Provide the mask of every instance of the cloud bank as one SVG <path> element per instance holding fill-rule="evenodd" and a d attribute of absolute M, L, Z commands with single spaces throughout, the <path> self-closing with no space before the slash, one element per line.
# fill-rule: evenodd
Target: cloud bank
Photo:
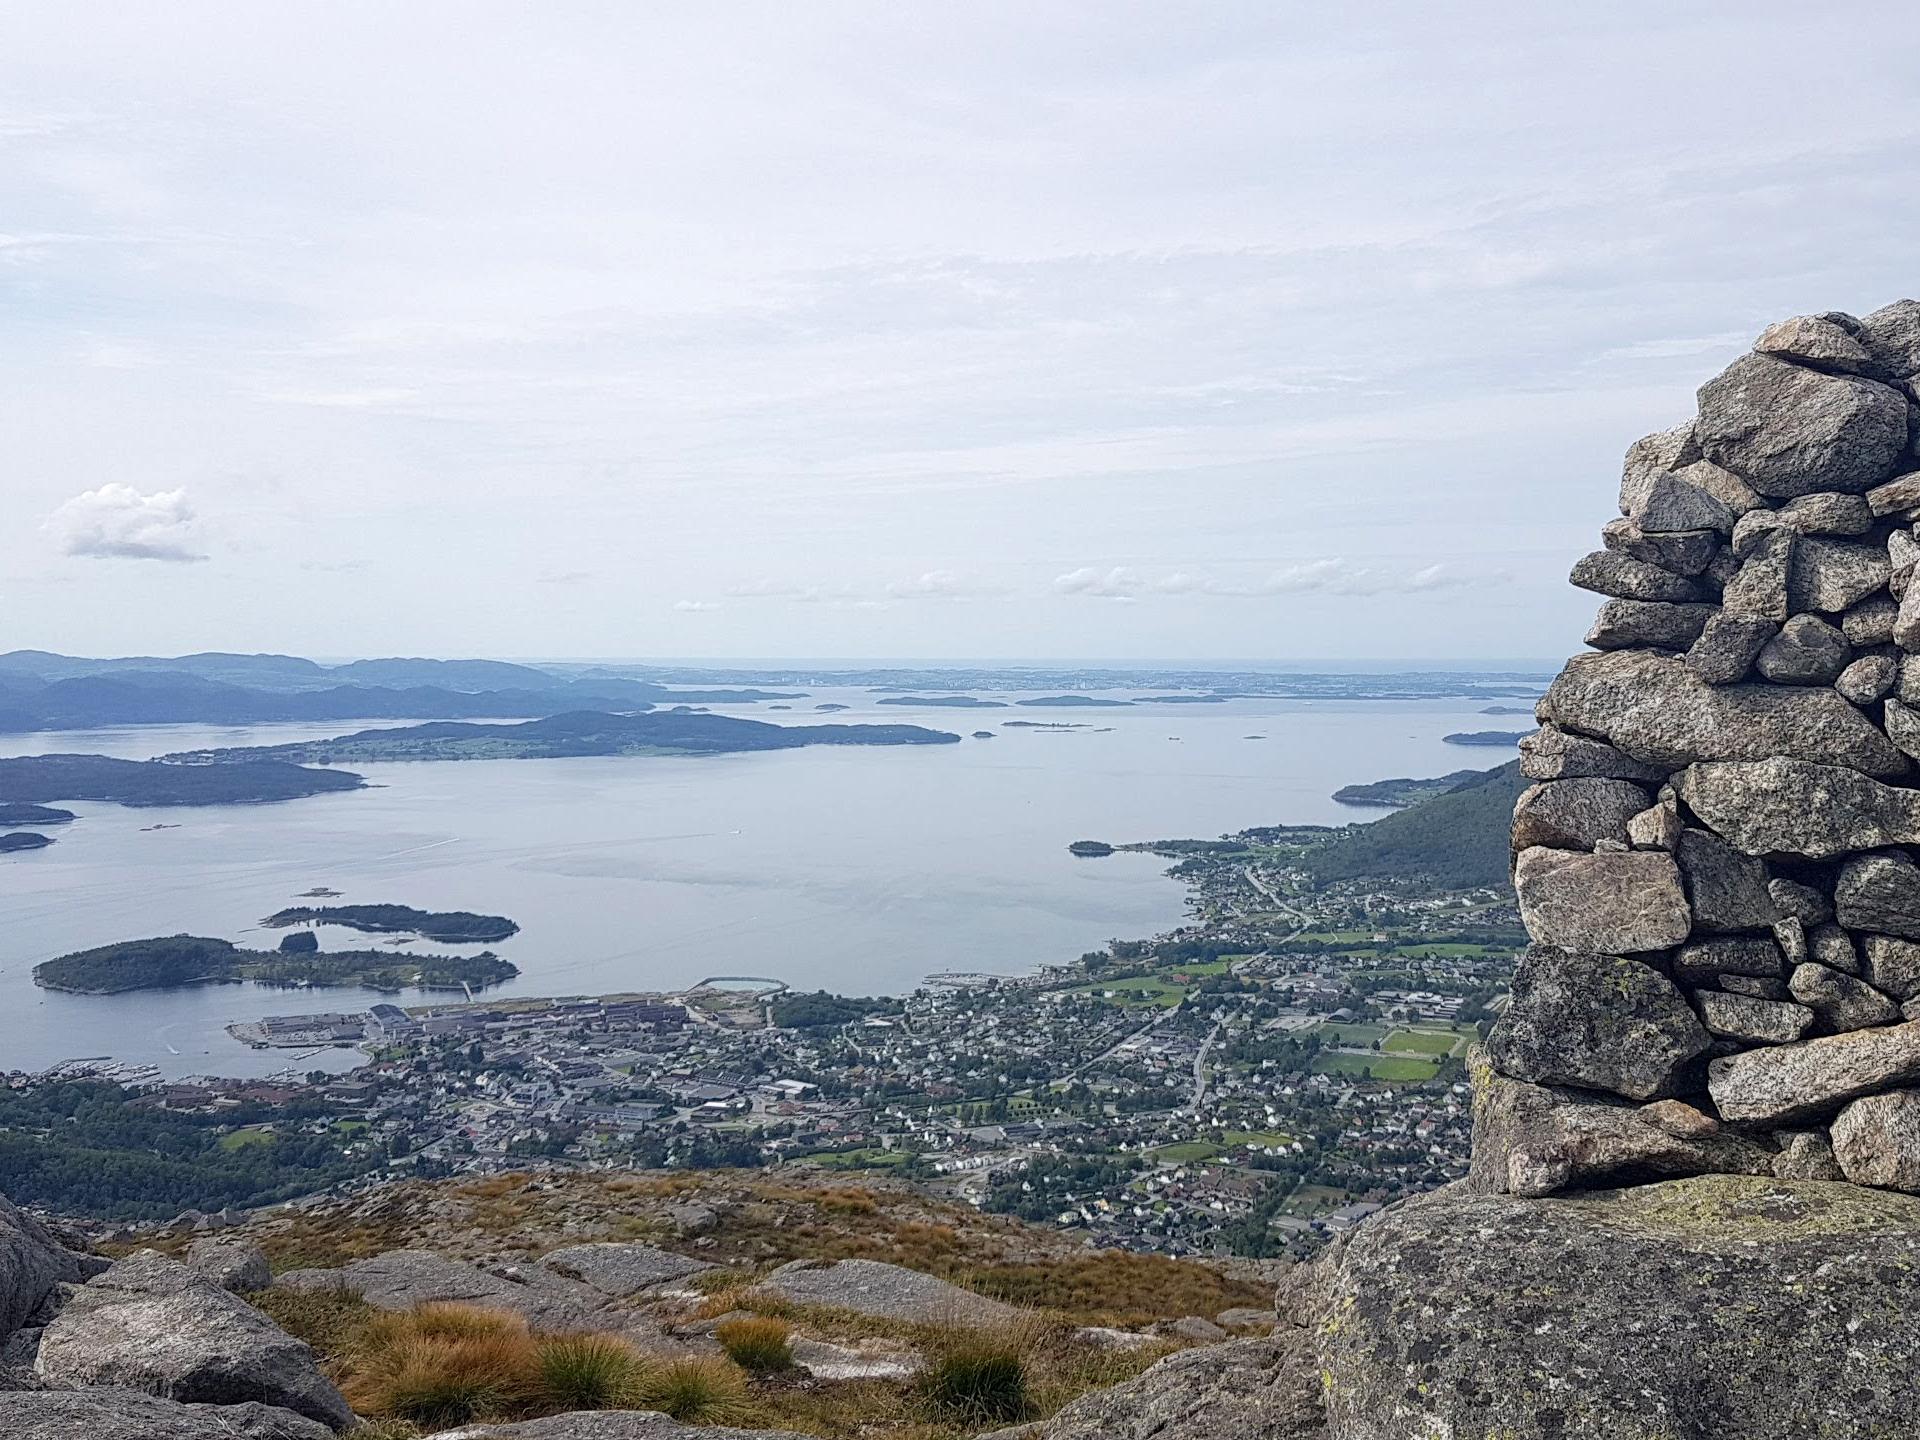
<path fill-rule="evenodd" d="M 47 518 L 46 529 L 55 536 L 63 552 L 69 556 L 112 559 L 139 559 L 186 563 L 207 559 L 196 543 L 196 515 L 184 489 L 143 494 L 129 484 L 113 482 L 82 493 L 66 501 Z"/>

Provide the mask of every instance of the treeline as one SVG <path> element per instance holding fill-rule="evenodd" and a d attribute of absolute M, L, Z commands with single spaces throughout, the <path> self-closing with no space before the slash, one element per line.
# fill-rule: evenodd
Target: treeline
<path fill-rule="evenodd" d="M 376 989 L 488 987 L 517 976 L 517 966 L 487 951 L 477 956 L 427 956 L 371 950 L 303 953 L 250 951 L 219 938 L 179 935 L 121 942 L 58 957 L 34 967 L 35 983 L 47 988 L 94 994 L 111 994 L 143 989 L 174 987 L 198 982 L 250 980 L 271 985 L 367 986 Z"/>
<path fill-rule="evenodd" d="M 385 1154 L 349 1157 L 332 1133 L 306 1134 L 295 1129 L 302 1122 L 329 1117 L 328 1108 L 308 1101 L 270 1108 L 251 1104 L 216 1116 L 165 1110 L 107 1082 L 75 1081 L 0 1092 L 0 1188 L 16 1203 L 122 1220 L 166 1220 L 186 1209 L 248 1208 L 271 1204 L 328 1186 L 385 1163 Z M 220 1143 L 228 1129 L 266 1122 L 281 1127 L 266 1138 L 229 1148 Z"/>
<path fill-rule="evenodd" d="M 520 927 L 508 917 L 461 911 L 433 912 L 395 904 L 364 904 L 337 906 L 284 908 L 261 922 L 272 929 L 299 924 L 335 924 L 368 933 L 412 933 L 440 943 L 489 943 L 504 940 L 517 933 Z"/>
<path fill-rule="evenodd" d="M 901 1001 L 884 997 L 848 997 L 820 990 L 813 992 L 782 992 L 770 1001 L 772 1020 L 775 1027 L 800 1030 L 834 1028 L 861 1019 L 871 1014 L 898 1012 Z"/>

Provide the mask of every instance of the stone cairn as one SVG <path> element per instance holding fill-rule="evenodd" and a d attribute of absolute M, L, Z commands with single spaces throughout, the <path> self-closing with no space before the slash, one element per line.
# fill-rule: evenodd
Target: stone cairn
<path fill-rule="evenodd" d="M 1570 578 L 1605 598 L 1582 653 L 1568 662 L 1536 709 L 1541 728 L 1521 744 L 1528 787 L 1513 812 L 1514 882 L 1531 945 L 1476 1069 L 1475 1187 L 1524 1195 L 1690 1174 L 1728 1173 L 1839 1180 L 1920 1193 L 1920 550 L 1920 302 L 1904 300 L 1860 319 L 1837 312 L 1782 321 L 1698 394 L 1698 418 L 1629 447 L 1616 518 Z"/>

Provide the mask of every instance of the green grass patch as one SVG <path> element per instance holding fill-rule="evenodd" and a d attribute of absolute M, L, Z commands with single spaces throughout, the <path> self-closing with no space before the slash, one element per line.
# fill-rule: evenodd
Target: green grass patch
<path fill-rule="evenodd" d="M 1196 1140 L 1176 1143 L 1161 1147 L 1151 1152 L 1156 1159 L 1164 1163 L 1189 1164 L 1210 1159 L 1218 1153 L 1218 1147 L 1210 1143 Z"/>
<path fill-rule="evenodd" d="M 1228 1131 L 1222 1137 L 1223 1143 L 1230 1146 L 1258 1145 L 1272 1147 L 1291 1145 L 1293 1137 L 1277 1132 Z"/>
<path fill-rule="evenodd" d="M 1399 1031 L 1383 1040 L 1383 1051 L 1433 1056 L 1443 1056 L 1453 1053 L 1463 1037 L 1453 1032 Z"/>
<path fill-rule="evenodd" d="M 1315 1057 L 1312 1068 L 1316 1073 L 1336 1074 L 1392 1082 L 1415 1082 L 1431 1079 L 1437 1070 L 1437 1061 L 1428 1058 L 1402 1055 L 1323 1053 Z"/>
<path fill-rule="evenodd" d="M 819 1153 L 805 1157 L 811 1164 L 834 1169 L 870 1169 L 893 1168 L 907 1163 L 911 1156 L 907 1151 L 887 1150 L 875 1147 L 866 1147 L 847 1151 Z"/>
<path fill-rule="evenodd" d="M 271 1145 L 275 1138 L 273 1133 L 264 1129 L 252 1127 L 233 1131 L 221 1137 L 218 1143 L 221 1149 L 230 1152 L 237 1151 L 253 1146 Z"/>
<path fill-rule="evenodd" d="M 1144 976 L 1076 987 L 1068 993 L 1087 994 L 1129 1007 L 1148 1005 L 1171 1007 L 1180 1003 L 1186 993 L 1186 987 L 1169 977 Z"/>
<path fill-rule="evenodd" d="M 1319 1036 L 1323 1044 L 1368 1046 L 1377 1041 L 1384 1041 L 1390 1032 L 1389 1027 L 1364 1024 L 1329 1024 L 1322 1025 L 1312 1032 Z"/>

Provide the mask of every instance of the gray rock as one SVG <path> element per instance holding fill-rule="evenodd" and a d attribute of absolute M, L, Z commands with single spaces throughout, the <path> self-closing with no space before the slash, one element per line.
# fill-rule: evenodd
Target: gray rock
<path fill-rule="evenodd" d="M 1909 580 L 1920 561 L 1920 545 L 1909 531 L 1897 529 L 1889 534 L 1887 542 L 1890 568 L 1889 589 L 1895 601 L 1904 599 Z M 1893 630 L 1898 631 L 1899 623 L 1896 615 Z"/>
<path fill-rule="evenodd" d="M 1851 650 L 1840 630 L 1809 614 L 1796 614 L 1786 622 L 1778 634 L 1763 647 L 1756 660 L 1756 667 L 1766 679 L 1776 684 L 1795 685 L 1826 685 L 1835 682 L 1851 660 Z"/>
<path fill-rule="evenodd" d="M 1785 973 L 1784 958 L 1776 942 L 1770 938 L 1755 936 L 1727 936 L 1692 942 L 1679 948 L 1674 957 L 1674 976 L 1688 986 L 1713 985 L 1729 975 L 1782 979 Z"/>
<path fill-rule="evenodd" d="M 1809 933 L 1809 953 L 1812 960 L 1829 968 L 1853 975 L 1860 974 L 1860 962 L 1852 937 L 1837 924 L 1825 923 L 1814 927 Z"/>
<path fill-rule="evenodd" d="M 1920 756 L 1920 713 L 1898 699 L 1888 699 L 1883 712 L 1883 721 L 1886 732 L 1895 745 L 1911 757 Z"/>
<path fill-rule="evenodd" d="M 1832 1151 L 1841 1171 L 1852 1183 L 1912 1192 L 1920 1191 L 1920 1091 L 1907 1089 L 1872 1095 L 1853 1101 L 1840 1111 L 1830 1128 Z"/>
<path fill-rule="evenodd" d="M 1688 1106 L 1672 1100 L 1637 1106 L 1565 1088 L 1538 1085 L 1497 1073 L 1477 1051 L 1469 1061 L 1474 1086 L 1472 1159 L 1468 1187 L 1484 1192 L 1542 1196 L 1565 1190 L 1647 1177 L 1718 1173 L 1770 1174 L 1772 1152 Z M 1663 1106 L 1687 1112 L 1696 1123 L 1677 1125 Z"/>
<path fill-rule="evenodd" d="M 1619 507 L 1623 516 L 1628 515 L 1641 501 L 1657 475 L 1678 470 L 1701 460 L 1703 456 L 1694 435 L 1694 423 L 1689 421 L 1667 431 L 1654 433 L 1634 442 L 1626 452 L 1619 495 Z"/>
<path fill-rule="evenodd" d="M 924 1369 L 925 1358 L 916 1352 L 861 1350 L 807 1338 L 796 1338 L 791 1342 L 790 1349 L 794 1366 L 813 1379 L 838 1382 L 872 1380 L 901 1381 L 911 1379 Z M 1151 1337 L 1140 1337 L 1151 1343 Z"/>
<path fill-rule="evenodd" d="M 1789 989 L 1794 999 L 1813 1010 L 1825 1028 L 1838 1032 L 1894 1023 L 1901 1018 L 1898 1006 L 1888 997 L 1856 977 L 1813 963 L 1796 966 L 1790 978 Z"/>
<path fill-rule="evenodd" d="M 1662 534 L 1703 530 L 1730 533 L 1734 522 L 1734 513 L 1728 506 L 1699 486 L 1668 472 L 1658 472 L 1652 476 L 1628 513 L 1628 517 L 1642 534 Z"/>
<path fill-rule="evenodd" d="M 1721 545 L 1723 537 L 1719 532 L 1708 529 L 1650 534 L 1643 532 L 1629 519 L 1623 516 L 1608 522 L 1602 531 L 1602 540 L 1607 549 L 1683 576 L 1697 576 L 1706 570 Z"/>
<path fill-rule="evenodd" d="M 1781 511 L 1764 507 L 1747 512 L 1739 517 L 1730 538 L 1730 545 L 1735 558 L 1744 559 L 1769 535 L 1779 530 L 1791 530 L 1794 534 L 1804 533 L 1789 523 Z"/>
<path fill-rule="evenodd" d="M 1819 925 L 1831 919 L 1833 912 L 1831 903 L 1823 891 L 1785 877 L 1778 877 L 1766 881 L 1767 894 L 1780 915 L 1794 918 L 1809 926 Z"/>
<path fill-rule="evenodd" d="M 1721 601 L 1727 613 L 1783 623 L 1790 613 L 1789 588 L 1797 536 L 1788 529 L 1778 528 L 1756 539 L 1733 577 L 1724 587 Z"/>
<path fill-rule="evenodd" d="M 1678 1093 L 1691 1061 L 1708 1049 L 1710 1040 L 1675 984 L 1648 965 L 1614 955 L 1586 953 L 1536 945 L 1523 954 L 1512 983 L 1511 1002 L 1493 1027 L 1487 1043 L 1488 1055 L 1501 1074 L 1539 1084 L 1572 1086 L 1646 1101 Z M 1608 997 L 1604 1006 L 1594 1004 L 1597 994 Z"/>
<path fill-rule="evenodd" d="M 1320 1348 L 1330 1434 L 1343 1440 L 1801 1440 L 1814 1436 L 1889 1437 L 1914 1433 L 1920 1407 L 1907 1373 L 1920 1333 L 1920 1209 L 1903 1196 L 1829 1184 L 1794 1184 L 1767 1177 L 1709 1176 L 1547 1200 L 1471 1195 L 1452 1188 L 1403 1202 L 1359 1229 L 1347 1243 Z"/>
<path fill-rule="evenodd" d="M 1818 537 L 1803 537 L 1795 543 L 1788 583 L 1788 604 L 1793 611 L 1842 612 L 1886 588 L 1891 577 L 1891 564 L 1885 547 Z"/>
<path fill-rule="evenodd" d="M 831 1263 L 802 1260 L 781 1266 L 761 1281 L 757 1289 L 795 1303 L 828 1306 L 870 1316 L 918 1323 L 1005 1324 L 1019 1318 L 1019 1310 L 920 1272 L 872 1260 L 843 1260 Z"/>
<path fill-rule="evenodd" d="M 1198 1344 L 1214 1344 L 1229 1338 L 1229 1333 L 1222 1327 L 1203 1317 L 1197 1316 L 1188 1316 L 1177 1320 L 1161 1322 L 1154 1326 L 1155 1333 L 1167 1337 L 1181 1339 Z"/>
<path fill-rule="evenodd" d="M 1788 968 L 1807 962 L 1809 958 L 1809 950 L 1804 923 L 1793 917 L 1784 917 L 1773 924 L 1774 938 L 1782 953 Z"/>
<path fill-rule="evenodd" d="M 1920 940 L 1920 866 L 1900 851 L 1882 851 L 1850 857 L 1841 867 L 1835 890 L 1835 908 L 1839 923 L 1848 929 L 1873 931 Z"/>
<path fill-rule="evenodd" d="M 62 1246 L 44 1224 L 0 1196 L 0 1342 L 10 1335 L 32 1315 L 60 1282 L 80 1282 L 90 1271 L 83 1258 Z"/>
<path fill-rule="evenodd" d="M 1861 318 L 1857 336 L 1870 355 L 1870 372 L 1889 382 L 1908 380 L 1920 371 L 1920 302 L 1904 298 Z"/>
<path fill-rule="evenodd" d="M 1843 697 L 1855 705 L 1866 706 L 1885 698 L 1892 690 L 1898 675 L 1898 666 L 1889 656 L 1873 655 L 1854 660 L 1844 668 L 1835 682 L 1835 688 Z M 1890 733 L 1890 738 L 1908 754 L 1915 753 Z"/>
<path fill-rule="evenodd" d="M 1723 973 L 1711 977 L 1707 982 L 1722 991 L 1736 995 L 1743 995 L 1765 1000 L 1785 1000 L 1791 997 L 1785 982 L 1776 978 Z"/>
<path fill-rule="evenodd" d="M 1256 1326 L 1271 1326 L 1277 1323 L 1278 1317 L 1271 1308 L 1264 1310 L 1252 1307 L 1233 1307 L 1218 1313 L 1214 1318 L 1215 1323 L 1229 1330 L 1250 1328 Z"/>
<path fill-rule="evenodd" d="M 1682 833 L 1676 852 L 1692 911 L 1695 929 L 1703 931 L 1740 931 L 1772 926 L 1781 913 L 1772 894 L 1764 861 L 1741 854 L 1711 832 L 1688 828 Z"/>
<path fill-rule="evenodd" d="M 1920 470 L 1914 470 L 1898 476 L 1868 492 L 1865 497 L 1873 516 L 1883 517 L 1920 508 Z"/>
<path fill-rule="evenodd" d="M 1693 602 L 1703 598 L 1700 588 L 1693 580 L 1608 548 L 1586 555 L 1574 565 L 1570 576 L 1571 584 L 1603 595 L 1622 599 L 1665 602 Z M 1882 551 L 1878 557 L 1884 568 L 1885 557 Z"/>
<path fill-rule="evenodd" d="M 1793 1002 L 1768 1000 L 1744 995 L 1703 990 L 1697 995 L 1703 1024 L 1711 1035 L 1748 1043 L 1774 1045 L 1788 1043 L 1799 1039 L 1812 1027 L 1815 1016 L 1808 1007 Z"/>
<path fill-rule="evenodd" d="M 547 1330 L 631 1329 L 633 1320 L 602 1291 L 535 1265 L 504 1275 L 432 1252 L 410 1250 L 383 1253 L 334 1269 L 288 1271 L 277 1278 L 279 1287 L 304 1290 L 349 1289 L 360 1293 L 370 1306 L 396 1312 L 432 1302 L 459 1301 L 508 1310 L 523 1316 L 536 1328 Z"/>
<path fill-rule="evenodd" d="M 1737 473 L 1764 497 L 1787 498 L 1822 491 L 1862 493 L 1887 479 L 1907 444 L 1907 405 L 1904 397 L 1886 385 L 1858 377 L 1829 375 L 1765 355 L 1749 354 L 1700 389 L 1696 433 L 1705 458 Z"/>
<path fill-rule="evenodd" d="M 1696 761 L 1767 761 L 1778 757 L 1852 768 L 1871 776 L 1892 777 L 1905 773 L 1910 763 L 1863 713 L 1830 689 L 1752 684 L 1716 686 L 1706 684 L 1679 660 L 1650 653 L 1616 651 L 1575 656 L 1554 680 L 1539 708 L 1542 721 L 1608 741 L 1635 759 L 1676 769 Z"/>
<path fill-rule="evenodd" d="M 1589 850 L 1599 841 L 1610 839 L 1626 841 L 1628 821 L 1649 804 L 1650 796 L 1642 786 L 1626 781 L 1592 778 L 1536 783 L 1520 794 L 1515 806 L 1512 835 L 1515 848 L 1543 845 L 1566 849 Z"/>
<path fill-rule="evenodd" d="M 1851 852 L 1920 841 L 1920 792 L 1885 785 L 1846 767 L 1780 758 L 1762 761 L 1705 763 L 1687 767 L 1676 782 L 1683 802 L 1702 821 L 1738 849 L 1752 855 L 1791 853 L 1822 860 Z"/>
<path fill-rule="evenodd" d="M 1321 1400 L 1321 1380 L 1310 1345 L 1291 1329 L 1280 1336 L 1238 1340 L 1176 1352 L 1128 1382 L 1081 1396 L 1046 1421 L 986 1435 L 980 1440 L 1327 1440 Z"/>
<path fill-rule="evenodd" d="M 1873 595 L 1851 607 L 1841 616 L 1840 627 L 1847 640 L 1856 647 L 1887 644 L 1892 641 L 1898 606 L 1890 595 Z"/>
<path fill-rule="evenodd" d="M 1684 829 L 1676 801 L 1669 799 L 1657 803 L 1637 813 L 1627 823 L 1627 836 L 1631 848 L 1670 851 L 1676 849 Z"/>
<path fill-rule="evenodd" d="M 268 1259 L 258 1246 L 232 1238 L 201 1238 L 191 1245 L 186 1262 L 191 1269 L 226 1290 L 241 1293 L 263 1290 L 272 1284 L 272 1274 Z"/>
<path fill-rule="evenodd" d="M 1920 588 L 1909 584 L 1902 591 L 1893 629 L 1893 642 L 1908 652 L 1920 651 Z"/>
<path fill-rule="evenodd" d="M 1859 373 L 1870 364 L 1867 349 L 1845 329 L 1824 317 L 1802 316 L 1779 322 L 1769 327 L 1755 344 L 1755 352 L 1789 359 L 1810 362 L 1821 367 Z"/>
<path fill-rule="evenodd" d="M 608 1295 L 624 1299 L 718 1267 L 712 1264 L 640 1244 L 616 1243 L 595 1243 L 566 1247 L 550 1252 L 539 1261 L 543 1267 L 567 1279 L 582 1282 Z"/>
<path fill-rule="evenodd" d="M 1683 483 L 1699 489 L 1723 506 L 1735 520 L 1754 509 L 1767 507 L 1769 503 L 1738 475 L 1709 460 L 1703 459 L 1681 467 L 1674 471 L 1674 476 Z"/>
<path fill-rule="evenodd" d="M 1522 773 L 1530 779 L 1541 781 L 1586 778 L 1611 778 L 1656 783 L 1666 780 L 1667 769 L 1630 758 L 1612 745 L 1546 725 L 1520 741 Z"/>
<path fill-rule="evenodd" d="M 1872 530 L 1875 517 L 1867 499 L 1859 495 L 1832 493 L 1819 493 L 1802 496 L 1792 500 L 1774 512 L 1801 535 L 1825 535 L 1860 536 Z"/>
<path fill-rule="evenodd" d="M 1798 1181 L 1837 1181 L 1845 1178 L 1833 1154 L 1832 1148 L 1824 1131 L 1777 1131 L 1773 1138 L 1780 1147 L 1773 1164 L 1773 1174 L 1780 1179 Z"/>
<path fill-rule="evenodd" d="M 1690 647 L 1718 612 L 1712 604 L 1676 604 L 1615 599 L 1604 602 L 1583 642 L 1596 649 L 1611 650 L 1645 647 L 1679 650 Z"/>
<path fill-rule="evenodd" d="M 1762 649 L 1779 633 L 1779 624 L 1772 620 L 1732 614 L 1721 609 L 1710 617 L 1684 657 L 1687 668 L 1705 683 L 1712 685 L 1730 685 L 1745 679 Z"/>
<path fill-rule="evenodd" d="M 1901 1001 L 1908 1001 L 1920 996 L 1920 943 L 1899 937 L 1883 935 L 1868 935 L 1865 941 L 1864 977 L 1876 988 Z"/>
<path fill-rule="evenodd" d="M 261 1312 L 181 1264 L 152 1251 L 141 1251 L 120 1261 L 85 1286 L 77 1288 L 43 1334 L 35 1369 L 48 1382 L 67 1387 L 119 1386 L 182 1401 L 224 1405 L 252 1401 L 288 1409 L 339 1429 L 353 1422 L 352 1412 L 338 1390 L 321 1374 L 310 1347 L 282 1331 Z"/>
<path fill-rule="evenodd" d="M 1692 922 L 1673 858 L 1653 851 L 1585 854 L 1534 846 L 1519 853 L 1513 872 L 1522 918 L 1531 936 L 1542 944 L 1608 954 L 1664 949 L 1685 938 Z"/>
<path fill-rule="evenodd" d="M 334 1432 L 323 1424 L 288 1410 L 251 1402 L 232 1405 L 184 1404 L 131 1389 L 106 1388 L 82 1390 L 48 1390 L 24 1393 L 0 1393 L 0 1434 L 11 1440 L 333 1440 Z"/>
<path fill-rule="evenodd" d="M 1760 1047 L 1709 1061 L 1707 1087 L 1722 1118 L 1730 1122 L 1789 1123 L 1818 1116 L 1847 1100 L 1920 1081 L 1920 1024 L 1910 1023 L 1848 1032 L 1781 1045 Z"/>
<path fill-rule="evenodd" d="M 434 1440 L 807 1440 L 794 1432 L 684 1425 L 657 1411 L 604 1411 L 566 1413 L 516 1423 L 488 1422 L 435 1433 Z"/>

